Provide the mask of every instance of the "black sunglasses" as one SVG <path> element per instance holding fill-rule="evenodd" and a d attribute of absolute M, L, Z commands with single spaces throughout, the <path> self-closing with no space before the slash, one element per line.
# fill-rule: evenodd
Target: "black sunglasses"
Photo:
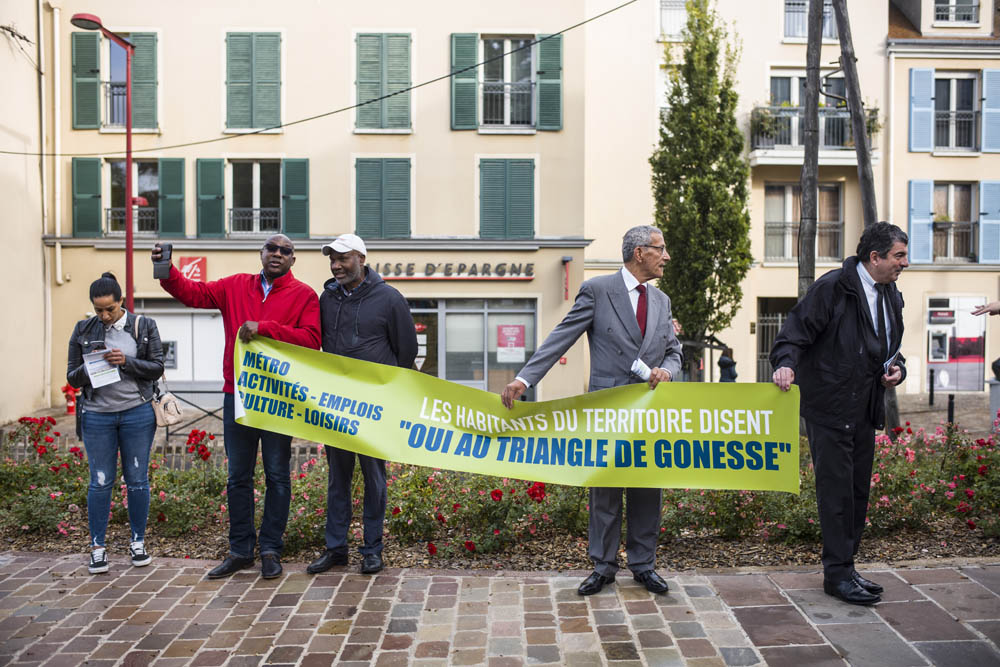
<path fill-rule="evenodd" d="M 294 248 L 279 245 L 271 243 L 267 243 L 263 246 L 265 250 L 270 253 L 280 252 L 282 255 L 287 257 L 292 255 L 294 252 Z"/>

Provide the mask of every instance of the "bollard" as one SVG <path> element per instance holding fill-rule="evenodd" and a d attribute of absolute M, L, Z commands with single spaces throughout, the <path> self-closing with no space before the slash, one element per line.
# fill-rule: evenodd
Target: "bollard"
<path fill-rule="evenodd" d="M 929 376 L 930 380 L 929 385 L 929 405 L 932 406 L 934 405 L 934 381 L 935 369 L 931 368 L 929 371 Z"/>
<path fill-rule="evenodd" d="M 954 404 L 955 394 L 949 394 L 948 399 L 947 420 L 949 424 L 954 424 Z"/>

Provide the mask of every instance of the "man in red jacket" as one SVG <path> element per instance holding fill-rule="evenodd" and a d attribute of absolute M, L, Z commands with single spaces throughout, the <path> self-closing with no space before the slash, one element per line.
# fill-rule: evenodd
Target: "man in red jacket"
<path fill-rule="evenodd" d="M 230 553 L 221 564 L 207 574 L 210 579 L 221 578 L 253 565 L 255 545 L 258 539 L 254 526 L 254 470 L 259 442 L 266 478 L 266 491 L 259 540 L 262 577 L 275 578 L 283 572 L 280 561 L 291 496 L 290 469 L 291 437 L 238 424 L 234 418 L 234 394 L 233 360 L 235 337 L 248 342 L 258 335 L 318 350 L 321 343 L 318 298 L 313 288 L 293 278 L 291 268 L 295 262 L 294 245 L 288 237 L 278 234 L 267 239 L 261 251 L 262 271 L 255 274 L 236 274 L 208 283 L 188 280 L 172 265 L 169 278 L 159 281 L 165 290 L 187 307 L 217 309 L 222 313 L 225 333 L 224 374 L 224 444 L 229 463 L 227 489 L 230 520 Z M 163 255 L 158 243 L 152 250 L 152 259 L 157 262 Z"/>

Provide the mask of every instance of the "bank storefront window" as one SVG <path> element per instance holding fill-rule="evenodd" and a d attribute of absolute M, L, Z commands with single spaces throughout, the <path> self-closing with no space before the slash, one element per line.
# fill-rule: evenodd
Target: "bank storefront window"
<path fill-rule="evenodd" d="M 533 353 L 535 348 L 536 307 L 533 299 L 410 299 L 409 304 L 417 329 L 419 351 L 415 366 L 421 371 L 457 383 L 495 393 L 502 391 Z M 525 394 L 526 400 L 535 400 L 535 390 L 533 386 Z"/>

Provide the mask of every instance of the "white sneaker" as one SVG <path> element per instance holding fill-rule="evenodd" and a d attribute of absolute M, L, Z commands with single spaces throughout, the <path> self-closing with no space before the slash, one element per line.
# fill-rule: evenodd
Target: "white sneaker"
<path fill-rule="evenodd" d="M 142 567 L 147 565 L 151 562 L 152 558 L 145 550 L 143 542 L 132 542 L 128 551 L 130 552 L 132 565 L 136 567 Z"/>
<path fill-rule="evenodd" d="M 106 549 L 99 549 L 91 552 L 90 562 L 88 566 L 89 573 L 94 574 L 105 573 L 109 571 L 109 564 Z"/>

